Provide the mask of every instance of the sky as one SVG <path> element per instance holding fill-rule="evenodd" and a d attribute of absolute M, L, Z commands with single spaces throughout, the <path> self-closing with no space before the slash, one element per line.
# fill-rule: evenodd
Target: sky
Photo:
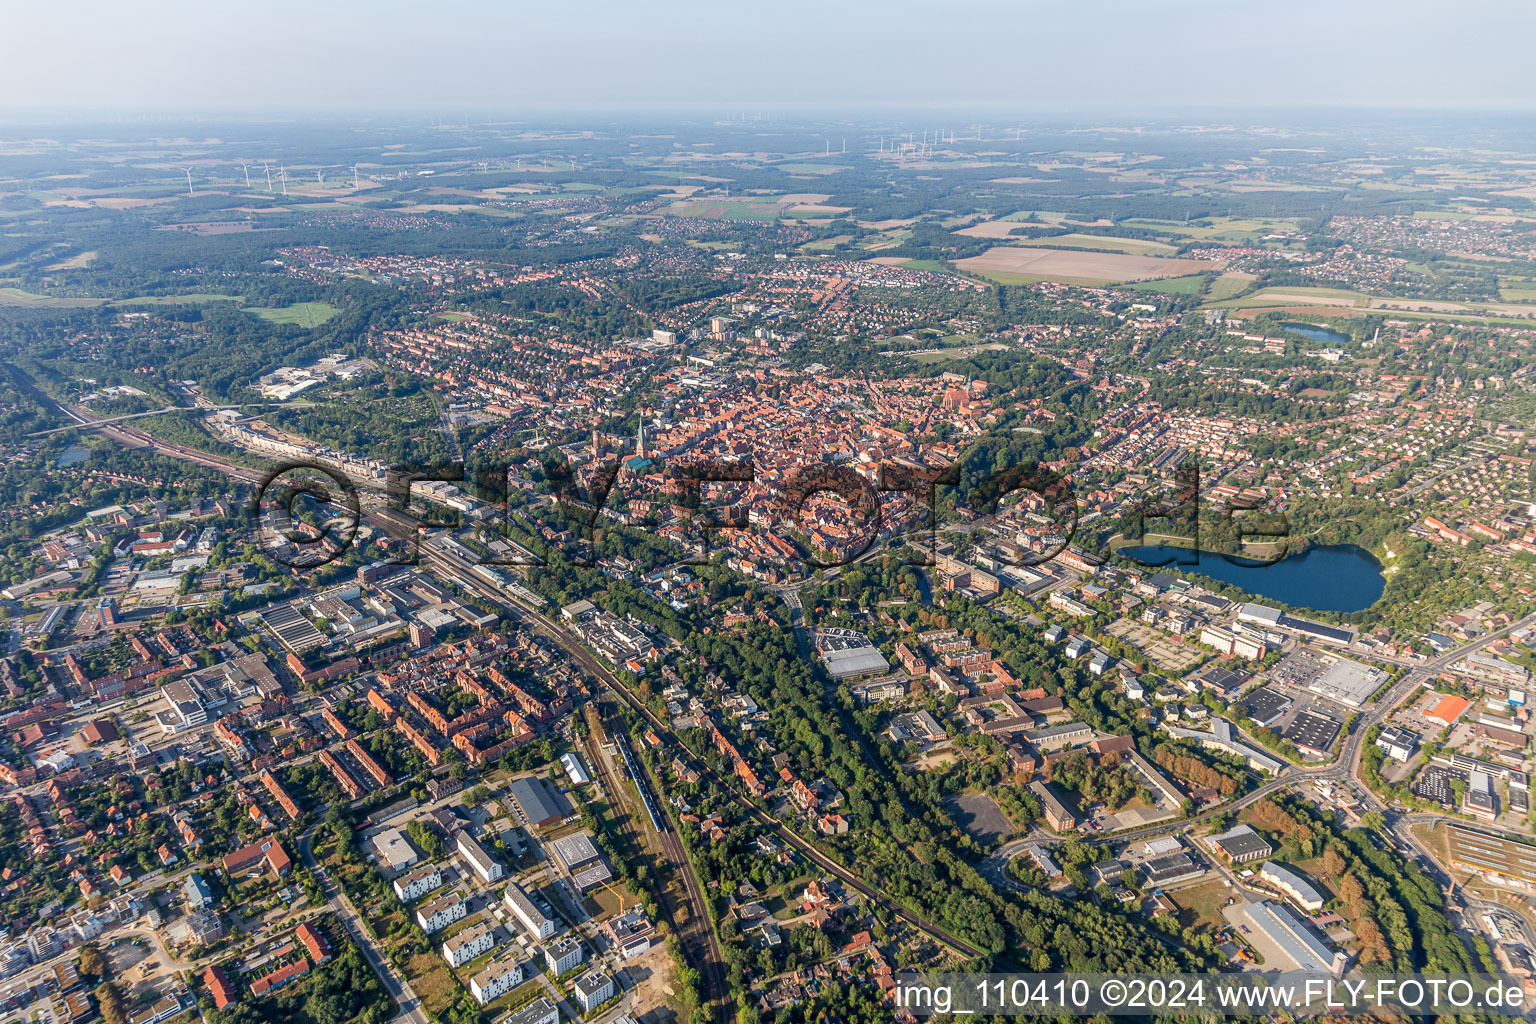
<path fill-rule="evenodd" d="M 562 110 L 788 114 L 797 112 L 922 108 L 1044 114 L 1069 111 L 1354 108 L 1529 110 L 1536 106 L 1536 64 L 1529 57 L 1536 5 L 1513 0 L 1284 0 L 924 0 L 777 0 L 773 3 L 571 0 L 539 3 L 269 0 L 237 4 L 167 0 L 148 5 L 80 0 L 66 4 L 8 4 L 0 69 L 0 110 L 144 113 L 245 111 L 298 112 L 530 113 Z"/>

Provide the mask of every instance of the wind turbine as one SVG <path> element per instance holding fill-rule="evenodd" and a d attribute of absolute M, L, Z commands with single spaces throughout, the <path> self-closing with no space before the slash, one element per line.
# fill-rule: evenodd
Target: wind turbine
<path fill-rule="evenodd" d="M 321 188 L 324 189 L 324 174 L 323 170 L 317 170 L 317 179 Z"/>
<path fill-rule="evenodd" d="M 191 168 L 190 166 L 180 168 L 186 173 L 188 184 L 188 192 L 189 196 L 194 194 L 192 185 Z"/>
<path fill-rule="evenodd" d="M 245 161 L 241 160 L 240 163 L 242 167 L 244 174 L 246 189 L 250 188 L 248 165 Z"/>
<path fill-rule="evenodd" d="M 354 174 L 354 190 L 358 190 L 359 186 L 358 169 L 358 164 L 354 164 L 353 168 Z"/>
<path fill-rule="evenodd" d="M 266 177 L 269 193 L 273 192 L 273 186 L 270 171 L 270 167 L 267 161 L 263 161 L 263 165 Z"/>
<path fill-rule="evenodd" d="M 286 173 L 285 166 L 280 165 L 280 176 L 284 197 L 288 196 Z"/>

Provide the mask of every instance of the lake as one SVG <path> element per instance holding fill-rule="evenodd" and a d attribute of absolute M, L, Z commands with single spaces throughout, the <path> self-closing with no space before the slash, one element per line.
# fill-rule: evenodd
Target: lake
<path fill-rule="evenodd" d="M 90 450 L 84 446 L 76 444 L 71 446 L 56 459 L 56 466 L 63 468 L 85 461 L 90 456 Z"/>
<path fill-rule="evenodd" d="M 1294 607 L 1339 612 L 1358 611 L 1369 607 L 1380 598 L 1386 584 L 1381 565 L 1366 549 L 1353 545 L 1313 546 L 1306 551 L 1271 564 L 1236 562 L 1210 552 L 1196 553 L 1186 548 L 1158 545 L 1119 548 L 1119 553 L 1142 563 L 1198 573 L 1239 588 L 1258 597 L 1269 598 Z"/>
<path fill-rule="evenodd" d="M 1338 331 L 1323 326 L 1301 322 L 1284 322 L 1280 325 L 1290 331 L 1303 335 L 1311 340 L 1326 343 L 1330 345 L 1339 345 L 1351 342 L 1351 337 Z"/>

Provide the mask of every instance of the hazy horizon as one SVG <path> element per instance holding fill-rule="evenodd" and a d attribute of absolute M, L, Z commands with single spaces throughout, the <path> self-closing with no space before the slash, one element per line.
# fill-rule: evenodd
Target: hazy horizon
<path fill-rule="evenodd" d="M 1536 81 L 1522 43 L 1536 27 L 1536 9 L 1476 0 L 1453 11 L 1423 1 L 1338 6 L 1310 0 L 1280 8 L 1185 0 L 1155 6 L 1113 1 L 1071 7 L 975 0 L 936 9 L 915 3 L 812 5 L 800 0 L 759 12 L 676 2 L 661 12 L 597 1 L 575 18 L 571 9 L 508 9 L 462 1 L 425 9 L 390 0 L 368 7 L 307 7 L 288 0 L 236 12 L 175 1 L 151 16 L 131 8 L 92 2 L 63 9 L 24 8 L 11 12 L 11 54 L 0 70 L 0 110 L 7 118 L 265 114 L 271 116 L 410 114 L 444 116 L 609 111 L 629 114 L 794 115 L 833 111 L 1005 111 L 1031 114 L 1370 110 L 1517 112 L 1536 107 Z"/>

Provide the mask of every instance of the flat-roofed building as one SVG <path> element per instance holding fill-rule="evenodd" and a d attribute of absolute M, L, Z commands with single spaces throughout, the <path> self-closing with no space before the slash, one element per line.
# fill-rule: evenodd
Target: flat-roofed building
<path fill-rule="evenodd" d="M 402 831 L 397 828 L 392 828 L 375 835 L 371 841 L 376 854 L 377 864 L 391 874 L 401 872 L 417 863 L 420 857 Z"/>
<path fill-rule="evenodd" d="M 1497 798 L 1493 790 L 1493 778 L 1489 773 L 1474 770 L 1469 773 L 1468 785 L 1463 810 L 1486 821 L 1495 821 L 1498 815 Z"/>
<path fill-rule="evenodd" d="M 575 936 L 567 935 L 551 940 L 543 946 L 543 955 L 550 972 L 558 977 L 580 965 L 585 959 L 585 949 Z"/>
<path fill-rule="evenodd" d="M 166 684 L 162 689 L 170 710 L 183 729 L 202 725 L 208 723 L 208 715 L 201 696 L 191 683 L 185 680 L 179 680 Z"/>
<path fill-rule="evenodd" d="M 838 682 L 857 678 L 886 675 L 890 670 L 890 665 L 878 649 L 872 646 L 865 646 L 850 649 L 822 651 L 821 657 L 830 676 Z"/>
<path fill-rule="evenodd" d="M 1298 749 L 1317 757 L 1325 757 L 1340 732 L 1340 724 L 1332 718 L 1309 710 L 1301 710 L 1282 734 L 1283 738 L 1295 744 Z"/>
<path fill-rule="evenodd" d="M 1418 748 L 1418 737 L 1408 730 L 1393 726 L 1381 729 L 1374 743 L 1390 757 L 1401 762 L 1407 762 Z"/>
<path fill-rule="evenodd" d="M 500 1024 L 559 1024 L 559 1011 L 547 997 L 541 996 L 536 1000 L 514 1013 L 502 1018 Z"/>
<path fill-rule="evenodd" d="M 1232 724 L 1225 719 L 1217 718 L 1212 721 L 1210 731 L 1187 729 L 1170 725 L 1171 719 L 1166 719 L 1160 726 L 1174 738 L 1192 740 L 1207 749 L 1217 750 L 1243 760 L 1253 769 L 1270 774 L 1277 774 L 1283 766 L 1280 761 L 1258 750 L 1242 740 Z"/>
<path fill-rule="evenodd" d="M 1143 865 L 1143 874 L 1147 885 L 1154 887 L 1162 887 L 1198 877 L 1206 872 L 1206 867 L 1187 851 L 1181 851 L 1150 860 Z"/>
<path fill-rule="evenodd" d="M 1241 824 L 1225 832 L 1207 837 L 1206 841 L 1211 847 L 1225 857 L 1231 863 L 1243 863 L 1263 858 L 1273 853 L 1273 845 L 1249 825 Z"/>
<path fill-rule="evenodd" d="M 626 912 L 613 916 L 604 926 L 623 958 L 630 959 L 650 949 L 656 935 L 656 929 L 638 906 Z"/>
<path fill-rule="evenodd" d="M 587 832 L 578 832 L 550 842 L 548 846 L 562 866 L 569 872 L 579 891 L 584 893 L 608 883 L 614 876 Z"/>
<path fill-rule="evenodd" d="M 1388 674 L 1383 670 L 1344 658 L 1338 658 L 1307 685 L 1307 689 L 1325 698 L 1353 708 L 1361 708 L 1370 697 L 1388 678 Z"/>
<path fill-rule="evenodd" d="M 1027 730 L 1024 735 L 1038 751 L 1045 752 L 1086 743 L 1093 738 L 1093 729 L 1085 722 L 1068 722 L 1058 725 L 1048 726 L 1041 729 Z"/>
<path fill-rule="evenodd" d="M 1462 825 L 1447 823 L 1445 827 L 1450 863 L 1484 873 L 1512 879 L 1530 885 L 1536 885 L 1536 847 L 1500 837 L 1492 836 Z"/>
<path fill-rule="evenodd" d="M 576 998 L 584 1012 L 589 1012 L 613 997 L 615 990 L 612 978 L 604 972 L 595 969 L 576 980 L 572 988 Z"/>

